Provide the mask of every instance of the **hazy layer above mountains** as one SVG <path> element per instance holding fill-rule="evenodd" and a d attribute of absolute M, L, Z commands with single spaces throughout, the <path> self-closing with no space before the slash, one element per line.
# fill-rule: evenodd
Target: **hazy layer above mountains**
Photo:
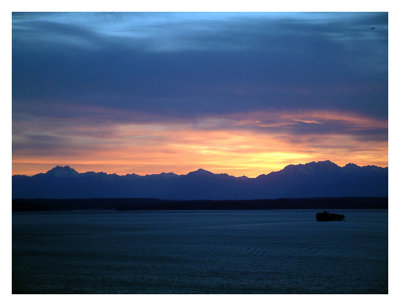
<path fill-rule="evenodd" d="M 328 161 L 294 165 L 288 165 L 282 170 L 265 175 L 261 175 L 256 178 L 236 177 L 225 174 L 215 174 L 202 169 L 183 175 L 179 175 L 172 173 L 165 173 L 141 176 L 135 174 L 119 175 L 93 172 L 79 173 L 68 166 L 64 167 L 57 166 L 46 173 L 41 173 L 30 177 L 21 175 L 13 176 L 13 198 L 151 198 L 185 200 L 200 200 L 207 199 L 214 200 L 255 199 L 278 198 L 335 197 L 386 197 L 388 193 L 388 169 L 375 166 L 368 166 L 360 167 L 352 163 L 342 167 Z"/>

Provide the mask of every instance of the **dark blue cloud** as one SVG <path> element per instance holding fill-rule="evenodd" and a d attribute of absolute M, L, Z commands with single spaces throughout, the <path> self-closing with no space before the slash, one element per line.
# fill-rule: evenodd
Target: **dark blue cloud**
<path fill-rule="evenodd" d="M 108 13 L 90 14 L 27 13 L 13 15 L 13 116 L 20 114 L 63 116 L 68 113 L 78 116 L 77 112 L 65 111 L 83 106 L 99 106 L 132 111 L 139 111 L 176 118 L 273 109 L 333 109 L 346 110 L 387 119 L 387 13 L 286 13 L 280 14 L 196 13 L 147 14 L 143 13 L 123 14 Z"/>

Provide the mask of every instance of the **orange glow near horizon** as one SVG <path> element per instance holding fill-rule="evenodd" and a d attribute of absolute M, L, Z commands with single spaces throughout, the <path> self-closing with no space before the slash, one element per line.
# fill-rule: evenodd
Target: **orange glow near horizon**
<path fill-rule="evenodd" d="M 46 172 L 57 165 L 69 165 L 79 172 L 91 171 L 122 174 L 135 173 L 141 175 L 168 172 L 183 174 L 202 168 L 215 173 L 227 173 L 231 175 L 253 177 L 279 170 L 290 164 L 306 163 L 313 161 L 330 160 L 341 166 L 351 162 L 363 166 L 367 165 L 388 166 L 388 150 L 387 137 L 362 137 L 371 129 L 387 129 L 387 121 L 370 118 L 352 114 L 325 111 L 321 112 L 314 111 L 305 113 L 263 112 L 214 117 L 200 118 L 194 122 L 112 123 L 92 125 L 88 124 L 66 124 L 59 127 L 46 128 L 46 122 L 37 122 L 28 129 L 22 125 L 13 127 L 13 174 L 22 174 L 31 175 L 42 172 Z M 322 132 L 317 129 L 333 125 L 338 128 Z M 45 142 L 42 146 L 34 140 Z M 341 131 L 344 126 L 347 131 Z"/>

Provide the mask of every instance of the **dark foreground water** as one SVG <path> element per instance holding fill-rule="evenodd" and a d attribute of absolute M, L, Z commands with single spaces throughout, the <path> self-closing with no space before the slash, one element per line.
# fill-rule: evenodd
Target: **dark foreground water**
<path fill-rule="evenodd" d="M 388 247 L 387 210 L 339 210 L 331 211 L 345 214 L 347 220 L 343 222 L 315 222 L 316 210 L 241 211 L 136 211 L 132 212 L 102 211 L 13 213 L 13 268 L 13 293 L 388 293 Z"/>

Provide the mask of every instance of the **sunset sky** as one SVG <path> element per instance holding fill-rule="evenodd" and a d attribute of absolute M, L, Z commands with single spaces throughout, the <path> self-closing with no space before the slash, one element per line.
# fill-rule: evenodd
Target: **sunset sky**
<path fill-rule="evenodd" d="M 253 177 L 282 169 L 285 165 L 328 160 L 342 166 L 348 164 L 388 166 L 388 18 L 386 13 L 14 13 L 12 28 L 12 90 L 13 174 L 34 174 L 47 171 L 57 165 L 68 165 L 80 172 L 92 171 L 122 174 L 130 173 L 145 174 L 168 172 L 183 174 L 201 168 L 217 173 Z"/>

